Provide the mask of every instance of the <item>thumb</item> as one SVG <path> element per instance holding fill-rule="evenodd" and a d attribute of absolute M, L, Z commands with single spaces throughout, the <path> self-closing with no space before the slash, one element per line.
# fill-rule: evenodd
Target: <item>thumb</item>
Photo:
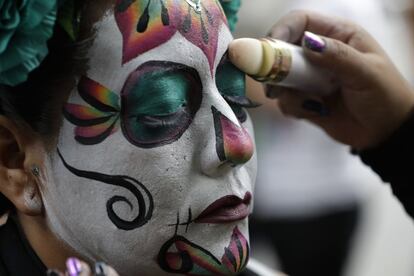
<path fill-rule="evenodd" d="M 355 76 L 362 76 L 369 71 L 365 62 L 365 57 L 362 53 L 341 41 L 317 35 L 307 31 L 304 35 L 302 44 L 305 54 L 310 61 L 317 66 L 326 69 L 334 74 L 335 78 L 339 79 L 342 83 L 353 82 L 355 81 Z"/>

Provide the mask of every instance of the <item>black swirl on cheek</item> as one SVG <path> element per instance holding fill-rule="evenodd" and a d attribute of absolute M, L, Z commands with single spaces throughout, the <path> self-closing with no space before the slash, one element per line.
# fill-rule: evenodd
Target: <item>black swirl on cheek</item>
<path fill-rule="evenodd" d="M 114 204 L 118 202 L 124 202 L 129 205 L 132 210 L 133 206 L 132 204 L 125 196 L 114 196 L 109 199 L 106 206 L 109 219 L 120 229 L 125 230 L 132 230 L 140 227 L 146 224 L 152 217 L 154 206 L 153 197 L 147 188 L 141 183 L 132 177 L 120 175 L 109 175 L 96 172 L 81 170 L 74 168 L 67 163 L 63 157 L 59 149 L 57 150 L 58 154 L 64 165 L 70 172 L 79 177 L 94 180 L 106 184 L 124 188 L 131 192 L 137 200 L 138 206 L 138 215 L 132 220 L 124 220 L 117 215 L 114 210 Z M 145 200 L 144 195 L 146 196 L 148 202 L 148 206 Z"/>

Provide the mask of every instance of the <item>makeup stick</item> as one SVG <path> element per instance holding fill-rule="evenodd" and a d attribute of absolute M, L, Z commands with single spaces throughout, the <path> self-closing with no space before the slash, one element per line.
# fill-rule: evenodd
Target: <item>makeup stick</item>
<path fill-rule="evenodd" d="M 258 81 L 271 85 L 293 88 L 302 91 L 322 95 L 326 95 L 331 93 L 335 90 L 337 86 L 330 73 L 312 64 L 307 60 L 301 47 L 271 38 L 256 39 L 248 38 L 237 39 L 230 43 L 229 48 L 229 56 L 234 65 Z"/>

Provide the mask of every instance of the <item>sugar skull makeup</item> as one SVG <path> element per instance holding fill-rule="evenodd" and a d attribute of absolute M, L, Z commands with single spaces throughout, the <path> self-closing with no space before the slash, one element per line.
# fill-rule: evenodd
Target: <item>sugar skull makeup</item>
<path fill-rule="evenodd" d="M 79 81 L 63 109 L 64 121 L 59 138 L 58 151 L 51 164 L 50 185 L 42 191 L 51 227 L 56 234 L 78 253 L 91 260 L 101 260 L 111 264 L 123 275 L 167 275 L 171 274 L 192 275 L 231 275 L 240 272 L 247 263 L 249 251 L 247 223 L 256 171 L 252 125 L 243 107 L 253 105 L 245 96 L 245 76 L 228 61 L 225 52 L 232 38 L 222 10 L 217 0 L 156 0 L 136 1 L 118 0 L 113 11 L 97 24 L 97 36 L 89 53 L 90 69 Z"/>

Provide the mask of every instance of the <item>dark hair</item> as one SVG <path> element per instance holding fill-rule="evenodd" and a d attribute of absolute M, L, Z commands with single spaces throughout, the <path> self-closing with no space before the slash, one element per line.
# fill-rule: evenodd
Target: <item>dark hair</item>
<path fill-rule="evenodd" d="M 55 143 L 55 137 L 59 131 L 61 125 L 62 115 L 61 110 L 64 102 L 75 84 L 76 77 L 87 71 L 87 59 L 86 55 L 89 48 L 92 44 L 94 36 L 93 24 L 99 20 L 107 9 L 109 4 L 113 0 L 93 0 L 89 1 L 81 0 L 75 2 L 75 6 L 80 16 L 79 33 L 78 39 L 74 42 L 64 30 L 57 23 L 54 29 L 54 33 L 52 37 L 48 42 L 49 53 L 40 66 L 30 73 L 28 80 L 14 87 L 0 85 L 0 114 L 19 123 L 23 123 L 28 125 L 41 136 L 47 146 Z M 0 193 L 0 216 L 13 208 L 12 204 L 4 195 Z M 91 17 L 90 11 L 94 13 Z M 88 16 L 81 16 L 88 13 Z"/>

